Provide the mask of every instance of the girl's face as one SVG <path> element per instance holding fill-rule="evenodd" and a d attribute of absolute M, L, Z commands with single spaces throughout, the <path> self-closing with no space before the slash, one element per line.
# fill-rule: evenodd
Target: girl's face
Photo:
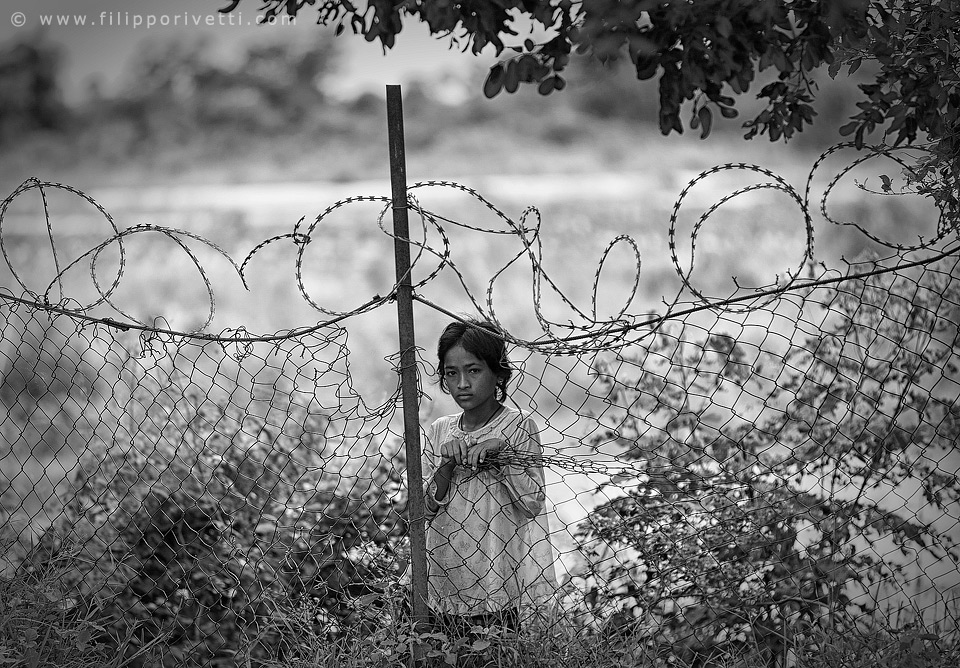
<path fill-rule="evenodd" d="M 479 416 L 491 410 L 498 404 L 496 399 L 498 379 L 486 362 L 465 350 L 460 344 L 452 348 L 446 353 L 443 363 L 443 382 L 446 389 L 452 395 L 458 406 L 466 412 L 476 412 Z"/>

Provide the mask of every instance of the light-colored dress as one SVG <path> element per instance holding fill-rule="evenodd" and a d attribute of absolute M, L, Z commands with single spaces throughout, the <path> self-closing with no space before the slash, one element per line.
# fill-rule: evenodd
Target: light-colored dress
<path fill-rule="evenodd" d="M 434 514 L 427 509 L 428 596 L 434 611 L 456 615 L 472 615 L 540 605 L 556 591 L 554 552 L 549 539 L 549 528 L 545 505 L 545 479 L 542 465 L 505 464 L 499 469 L 474 471 L 466 467 L 456 467 L 447 493 Z M 432 480 L 434 472 L 441 463 L 441 445 L 451 439 L 465 439 L 469 446 L 491 439 L 501 439 L 509 444 L 500 451 L 508 457 L 510 452 L 531 456 L 543 455 L 537 425 L 527 414 L 506 407 L 490 423 L 470 433 L 460 427 L 461 413 L 436 419 L 429 431 L 424 456 L 425 494 L 435 499 L 436 485 Z"/>

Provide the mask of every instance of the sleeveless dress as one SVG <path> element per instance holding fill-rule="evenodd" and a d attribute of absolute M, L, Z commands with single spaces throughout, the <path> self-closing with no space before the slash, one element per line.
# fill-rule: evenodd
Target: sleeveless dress
<path fill-rule="evenodd" d="M 428 596 L 430 606 L 437 612 L 452 615 L 471 616 L 541 605 L 556 591 L 554 552 L 549 539 L 549 526 L 545 508 L 544 471 L 538 462 L 506 464 L 499 468 L 475 471 L 463 466 L 455 467 L 449 489 L 436 512 L 427 511 Z M 500 451 L 508 457 L 510 452 L 540 457 L 542 449 L 536 424 L 528 415 L 505 406 L 498 417 L 478 430 L 466 433 L 460 426 L 460 413 L 435 420 L 429 431 L 424 456 L 425 493 L 435 499 L 436 485 L 432 481 L 433 473 L 441 463 L 440 446 L 451 439 L 464 439 L 471 445 L 493 438 L 506 441 L 508 445 Z"/>

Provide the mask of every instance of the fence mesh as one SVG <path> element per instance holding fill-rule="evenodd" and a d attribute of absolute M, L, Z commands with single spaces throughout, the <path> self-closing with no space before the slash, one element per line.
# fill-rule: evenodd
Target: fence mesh
<path fill-rule="evenodd" d="M 417 641 L 430 658 L 454 663 L 500 651 L 500 664 L 549 665 L 600 656 L 596 665 L 703 665 L 752 656 L 761 665 L 801 665 L 808 654 L 870 650 L 879 656 L 918 628 L 917 638 L 956 644 L 958 629 L 960 414 L 957 368 L 960 259 L 952 232 L 944 228 L 934 241 L 850 264 L 842 271 L 815 270 L 810 247 L 797 270 L 773 285 L 713 301 L 692 284 L 693 252 L 679 295 L 656 312 L 631 313 L 637 282 L 611 318 L 598 317 L 599 269 L 589 309 L 567 298 L 540 263 L 544 233 L 532 208 L 513 221 L 477 193 L 456 184 L 434 182 L 410 187 L 409 212 L 422 226 L 414 248 L 419 322 L 445 323 L 459 316 L 427 295 L 430 282 L 452 274 L 478 316 L 500 324 L 515 371 L 504 413 L 487 427 L 509 444 L 477 471 L 456 469 L 450 500 L 454 508 L 469 484 L 490 510 L 439 511 L 476 545 L 460 561 L 495 568 L 504 587 L 472 612 L 499 613 L 419 632 L 409 627 L 410 554 L 398 353 L 385 356 L 395 373 L 379 377 L 379 397 L 354 382 L 349 334 L 358 314 L 392 310 L 392 292 L 343 311 L 324 307 L 302 277 L 304 250 L 321 238 L 320 223 L 335 210 L 363 201 L 389 207 L 389 198 L 362 197 L 335 203 L 307 227 L 267 240 L 234 267 L 245 279 L 252 256 L 275 242 L 297 245 L 296 284 L 327 320 L 299 329 L 260 337 L 239 329 L 211 335 L 207 323 L 191 334 L 136 320 L 113 296 L 125 270 L 123 243 L 139 233 L 159 233 L 175 241 L 202 268 L 189 243 L 214 246 L 193 234 L 145 225 L 111 231 L 105 239 L 64 259 L 50 234 L 57 272 L 44 291 L 29 288 L 5 248 L 12 279 L 0 302 L 1 403 L 0 520 L 4 550 L 0 618 L 27 657 L 38 642 L 24 611 L 48 604 L 63 620 L 97 620 L 82 645 L 107 648 L 133 665 L 319 665 L 341 650 L 340 665 L 400 665 Z M 470 288 L 469 263 L 454 261 L 451 229 L 506 237 L 516 252 L 491 275 L 485 295 Z M 532 315 L 501 320 L 494 297 L 496 281 L 516 264 L 532 270 Z M 487 208 L 499 226 L 469 225 L 426 208 L 426 187 L 456 190 Z M 418 331 L 420 396 L 438 405 L 436 331 Z M 799 204 L 809 224 L 809 199 L 766 170 L 739 165 L 716 169 L 752 170 Z M 425 471 L 432 472 L 439 443 L 433 414 L 422 419 Z M 75 301 L 77 267 L 88 267 L 95 298 Z M 0 209 L 30 190 L 68 190 L 100 206 L 71 187 L 28 181 Z M 549 596 L 521 601 L 533 580 L 550 582 Z M 109 281 L 95 265 L 111 252 L 118 271 Z M 618 245 L 640 253 L 629 237 L 616 237 L 604 257 Z M 548 314 L 551 299 L 567 310 L 565 319 Z M 518 535 L 536 547 L 517 553 Z M 871 639 L 867 644 L 844 646 L 851 636 Z M 531 522 L 544 531 L 529 540 Z"/>

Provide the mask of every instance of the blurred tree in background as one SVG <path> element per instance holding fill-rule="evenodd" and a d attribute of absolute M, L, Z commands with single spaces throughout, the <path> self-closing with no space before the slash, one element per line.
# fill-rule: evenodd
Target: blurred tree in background
<path fill-rule="evenodd" d="M 130 75 L 131 85 L 118 97 L 102 104 L 111 120 L 134 127 L 138 141 L 157 136 L 181 140 L 195 131 L 229 127 L 231 131 L 264 134 L 298 130 L 324 110 L 326 99 L 322 89 L 324 80 L 333 70 L 334 50 L 331 43 L 321 41 L 306 49 L 299 50 L 285 44 L 250 47 L 239 66 L 227 68 L 215 64 L 206 41 L 174 42 L 156 44 L 144 51 L 133 65 Z"/>
<path fill-rule="evenodd" d="M 69 119 L 68 111 L 63 102 L 58 79 L 62 63 L 60 51 L 53 45 L 45 41 L 39 33 L 30 41 L 20 42 L 0 51 L 0 140 L 37 130 L 56 130 L 65 128 Z"/>
<path fill-rule="evenodd" d="M 324 86 L 336 67 L 336 48 L 332 41 L 318 41 L 302 49 L 283 43 L 250 46 L 237 64 L 219 65 L 207 40 L 149 42 L 125 71 L 126 84 L 117 93 L 105 94 L 96 83 L 91 84 L 86 99 L 66 104 L 62 94 L 63 63 L 60 49 L 40 32 L 0 49 L 0 144 L 21 146 L 44 134 L 48 140 L 41 148 L 44 156 L 56 155 L 56 164 L 87 161 L 96 156 L 111 162 L 145 159 L 179 147 L 198 146 L 213 157 L 222 158 L 224 146 L 249 151 L 252 138 L 315 132 L 322 127 L 330 102 Z"/>
<path fill-rule="evenodd" d="M 514 54 L 491 68 L 482 89 L 489 98 L 504 90 L 513 94 L 522 82 L 534 84 L 542 95 L 566 88 L 562 74 L 575 54 L 606 63 L 626 58 L 640 80 L 658 79 L 659 127 L 664 134 L 684 131 L 680 110 L 690 103 L 689 126 L 709 135 L 715 114 L 729 119 L 738 116 L 735 97 L 747 93 L 762 71 L 769 69 L 776 74 L 757 93 L 766 106 L 744 123 L 747 138 L 767 134 L 771 140 L 788 139 L 814 121 L 817 86 L 811 73 L 826 66 L 834 77 L 844 66 L 850 74 L 867 62 L 875 69 L 874 81 L 861 85 L 860 111 L 841 130 L 862 147 L 867 135 L 879 129 L 896 145 L 926 139 L 933 154 L 908 175 L 921 192 L 932 196 L 941 208 L 953 214 L 960 213 L 960 76 L 956 61 L 960 55 L 960 4 L 935 0 L 699 0 L 695 2 L 670 2 L 659 0 L 517 0 L 449 2 L 445 0 L 369 0 L 364 7 L 349 0 L 332 0 L 317 4 L 318 24 L 335 25 L 337 35 L 349 29 L 390 50 L 402 29 L 405 16 L 426 24 L 431 32 L 479 55 L 490 44 L 498 55 L 508 50 Z M 282 12 L 294 16 L 314 0 L 266 0 L 261 9 L 268 20 Z M 529 36 L 520 43 L 517 26 L 529 26 Z M 233 0 L 220 11 L 230 13 L 242 0 Z"/>

